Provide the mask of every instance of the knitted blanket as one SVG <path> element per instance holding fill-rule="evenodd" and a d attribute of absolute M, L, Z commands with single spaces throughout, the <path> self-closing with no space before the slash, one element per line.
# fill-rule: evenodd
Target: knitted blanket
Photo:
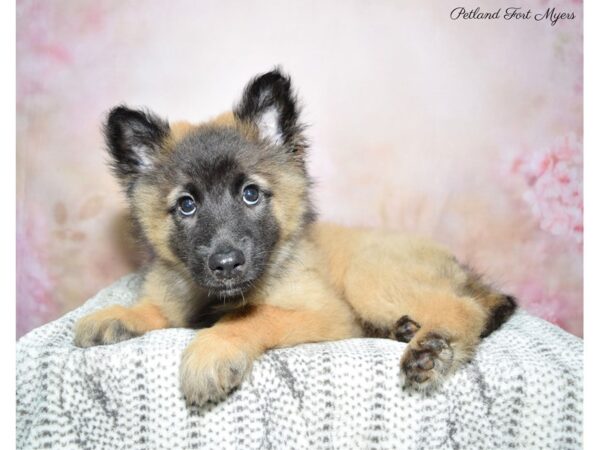
<path fill-rule="evenodd" d="M 473 361 L 449 379 L 438 391 L 428 394 L 404 391 L 400 385 L 399 361 L 406 344 L 383 339 L 360 339 L 305 345 L 268 352 L 257 361 L 249 378 L 223 402 L 187 409 L 178 385 L 179 356 L 195 333 L 186 329 L 159 330 L 116 345 L 80 349 L 73 345 L 73 324 L 80 316 L 110 304 L 132 304 L 140 285 L 140 275 L 129 275 L 103 291 L 75 311 L 24 336 L 17 342 L 17 448 L 150 449 L 210 448 L 219 449 L 316 449 L 321 448 L 460 449 L 552 448 L 561 449 L 582 448 L 583 341 L 542 320 L 519 311 L 502 328 L 483 341 Z"/>

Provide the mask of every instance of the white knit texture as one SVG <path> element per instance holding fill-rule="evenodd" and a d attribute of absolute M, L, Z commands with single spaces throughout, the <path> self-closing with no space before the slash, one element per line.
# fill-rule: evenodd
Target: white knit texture
<path fill-rule="evenodd" d="M 540 448 L 573 449 L 582 447 L 583 341 L 542 320 L 520 311 L 502 328 L 483 341 L 473 361 L 450 378 L 437 392 L 426 395 L 402 390 L 398 363 L 406 344 L 384 339 L 354 339 L 269 351 L 256 362 L 250 376 L 225 401 L 200 408 L 187 408 L 178 387 L 178 368 L 182 351 L 195 334 L 191 329 L 158 330 L 120 344 L 82 349 L 73 346 L 73 322 L 90 311 L 112 304 L 132 304 L 140 287 L 141 276 L 131 274 L 104 290 L 75 311 L 24 336 L 17 342 L 17 448 L 152 449 L 208 448 L 213 449 L 352 449 L 356 448 L 407 449 L 533 449 Z"/>

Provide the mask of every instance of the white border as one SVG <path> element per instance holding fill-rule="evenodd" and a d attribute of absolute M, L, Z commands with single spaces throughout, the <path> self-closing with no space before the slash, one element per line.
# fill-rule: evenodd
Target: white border
<path fill-rule="evenodd" d="M 16 72 L 15 62 L 16 44 L 16 6 L 11 0 L 0 4 L 0 12 L 2 19 L 0 46 L 2 53 L 2 59 L 6 68 L 1 73 L 0 87 L 2 106 L 2 144 L 1 149 L 2 161 L 0 165 L 3 201 L 2 206 L 2 219 L 0 223 L 2 227 L 0 252 L 1 262 L 2 309 L 0 330 L 1 334 L 3 367 L 0 372 L 2 391 L 2 429 L 3 441 L 7 447 L 16 439 L 15 357 L 16 315 L 15 237 L 16 175 L 15 171 L 16 157 L 16 118 L 15 114 Z"/>
<path fill-rule="evenodd" d="M 598 106 L 600 73 L 598 53 L 600 53 L 598 24 L 593 22 L 600 17 L 598 2 L 587 0 L 584 6 L 584 62 L 585 66 L 584 79 L 584 156 L 585 235 L 584 246 L 584 323 L 585 365 L 584 440 L 586 448 L 598 448 L 597 413 L 598 386 L 595 377 L 600 365 L 598 361 L 600 353 L 596 347 L 600 331 L 597 322 L 600 315 L 598 304 L 600 297 L 598 286 L 600 267 L 598 235 L 600 203 L 597 196 L 600 191 L 598 171 L 600 167 L 598 153 L 600 149 L 599 129 L 600 111 Z M 16 151 L 15 132 L 16 128 L 15 113 L 15 55 L 16 9 L 13 1 L 0 2 L 2 21 L 0 47 L 2 51 L 2 59 L 10 68 L 2 71 L 1 91 L 2 95 L 2 153 L 1 176 L 4 218 L 0 251 L 3 293 L 1 325 L 2 341 L 6 344 L 1 347 L 5 364 L 1 372 L 3 394 L 3 442 L 8 443 L 7 437 L 15 441 L 15 301 L 16 297 L 15 282 L 15 155 Z"/>
<path fill-rule="evenodd" d="M 600 111 L 598 106 L 600 73 L 598 53 L 600 49 L 599 42 L 599 31 L 597 21 L 600 9 L 597 2 L 589 0 L 584 4 L 584 173 L 584 340 L 584 442 L 586 448 L 599 448 L 600 442 L 597 423 L 598 404 L 598 384 L 595 376 L 600 367 L 598 359 L 600 353 L 596 347 L 598 343 L 599 327 L 597 322 L 600 312 L 598 306 L 599 291 L 598 286 L 600 259 L 597 254 L 600 250 L 598 232 L 600 208 L 597 195 L 600 191 L 598 170 L 600 167 L 598 153 L 600 149 L 599 130 Z"/>

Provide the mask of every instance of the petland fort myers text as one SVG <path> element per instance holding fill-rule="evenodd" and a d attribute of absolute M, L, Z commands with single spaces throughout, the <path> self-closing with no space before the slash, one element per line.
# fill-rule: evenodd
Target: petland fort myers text
<path fill-rule="evenodd" d="M 521 7 L 515 7 L 499 8 L 493 11 L 483 11 L 478 7 L 472 9 L 468 9 L 464 7 L 456 7 L 450 11 L 450 18 L 453 20 L 465 19 L 463 20 L 496 20 L 503 19 L 509 21 L 532 20 L 540 22 L 544 21 L 549 22 L 551 26 L 555 26 L 560 20 L 572 20 L 576 17 L 574 12 L 560 11 L 553 7 L 545 10 L 536 12 L 531 9 L 525 9 Z"/>

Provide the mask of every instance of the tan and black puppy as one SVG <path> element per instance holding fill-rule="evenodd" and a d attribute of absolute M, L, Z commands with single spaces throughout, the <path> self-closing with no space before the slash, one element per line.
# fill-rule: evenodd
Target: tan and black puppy
<path fill-rule="evenodd" d="M 399 364 L 407 386 L 425 389 L 434 386 L 471 357 L 480 339 L 499 327 L 516 309 L 514 299 L 493 289 L 441 247 L 425 240 L 390 232 L 356 229 L 317 223 L 310 199 L 311 183 L 305 168 L 306 141 L 290 79 L 276 70 L 252 79 L 233 112 L 199 125 L 169 123 L 148 112 L 119 107 L 111 111 L 104 130 L 116 174 L 125 188 L 139 236 L 154 254 L 138 303 L 132 307 L 113 306 L 80 319 L 75 328 L 75 344 L 84 347 L 114 343 L 166 327 L 201 327 L 182 357 L 180 373 L 182 390 L 187 400 L 198 404 L 221 398 L 243 381 L 256 358 L 269 349 L 300 344 L 364 336 L 398 339 L 409 344 Z"/>

